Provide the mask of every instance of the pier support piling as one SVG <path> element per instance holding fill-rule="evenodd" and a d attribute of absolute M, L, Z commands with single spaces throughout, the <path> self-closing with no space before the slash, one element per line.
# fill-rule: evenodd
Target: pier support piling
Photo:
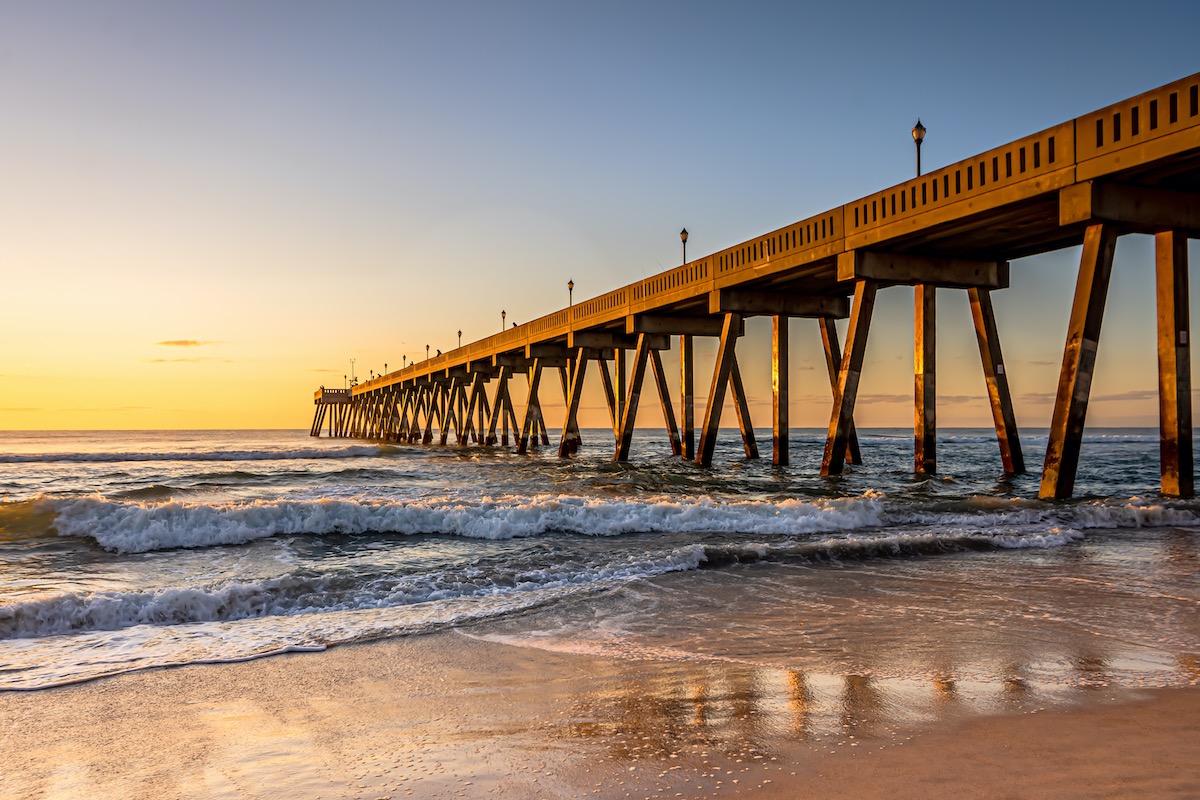
<path fill-rule="evenodd" d="M 853 305 L 849 321 L 845 351 L 841 360 L 827 439 L 820 472 L 822 476 L 838 475 L 843 471 L 847 446 L 853 425 L 853 414 L 866 346 L 878 285 L 872 278 L 856 281 Z"/>
<path fill-rule="evenodd" d="M 936 471 L 936 289 L 934 285 L 921 283 L 914 285 L 914 464 L 916 473 L 933 475 Z"/>
<path fill-rule="evenodd" d="M 977 288 L 967 290 L 976 334 L 1004 472 L 1011 475 L 1024 473 L 1026 469 L 1008 381 L 999 341 L 990 290 Z"/>
<path fill-rule="evenodd" d="M 1160 422 L 1160 474 L 1162 495 L 1192 499 L 1194 492 L 1190 359 L 1190 325 L 1188 280 L 1187 237 L 1183 231 L 1170 230 L 1156 233 L 1156 285 L 1158 329 L 1158 374 Z"/>
<path fill-rule="evenodd" d="M 681 422 L 681 439 L 682 457 L 687 460 L 695 459 L 695 451 L 694 344 L 692 335 L 680 335 Z"/>
<path fill-rule="evenodd" d="M 710 466 L 715 450 L 721 412 L 724 402 L 726 389 L 735 359 L 735 349 L 742 322 L 741 314 L 733 312 L 726 312 L 724 317 L 715 366 L 704 418 L 696 460 L 703 466 Z"/>
<path fill-rule="evenodd" d="M 648 334 L 643 333 L 638 335 L 632 371 L 628 385 L 628 394 L 622 405 L 622 414 L 615 455 L 615 460 L 620 461 L 628 460 L 641 390 L 650 353 Z M 618 378 L 623 377 L 624 350 L 618 350 Z"/>
<path fill-rule="evenodd" d="M 1039 494 L 1042 499 L 1066 499 L 1072 496 L 1108 286 L 1110 279 L 1117 235 L 1112 226 L 1104 223 L 1092 223 L 1086 228 L 1080 266 L 1069 324 Z"/>
<path fill-rule="evenodd" d="M 822 340 L 831 391 L 836 395 L 838 384 L 842 351 L 839 341 L 835 319 L 828 317 L 819 318 Z M 846 449 L 844 454 L 845 462 L 855 465 L 862 463 L 859 445 L 853 419 L 851 419 L 848 428 Z"/>
<path fill-rule="evenodd" d="M 788 316 L 775 314 L 772 318 L 772 456 L 773 464 L 780 466 L 789 464 L 789 395 Z"/>

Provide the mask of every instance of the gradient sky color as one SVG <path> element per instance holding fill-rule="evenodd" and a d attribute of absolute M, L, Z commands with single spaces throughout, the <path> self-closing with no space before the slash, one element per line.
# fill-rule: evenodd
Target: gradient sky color
<path fill-rule="evenodd" d="M 0 429 L 307 427 L 317 385 L 341 386 L 353 357 L 360 377 L 440 349 L 496 332 L 504 308 L 510 321 L 525 321 L 565 306 L 571 278 L 577 302 L 678 264 L 680 227 L 690 230 L 689 255 L 695 258 L 905 180 L 915 171 L 910 129 L 919 115 L 929 130 L 922 154 L 926 170 L 939 167 L 1200 70 L 1195 41 L 1200 4 L 1152 1 L 1137 3 L 944 3 L 603 3 L 12 2 L 0 6 L 0 266 L 6 301 L 0 319 Z M 1078 255 L 1070 250 L 1013 263 L 1013 287 L 995 296 L 1000 332 L 1022 427 L 1048 426 Z M 1119 248 L 1089 416 L 1089 425 L 1156 425 L 1152 249 L 1145 237 L 1130 237 Z M 912 420 L 911 289 L 881 291 L 859 399 L 859 426 L 907 426 Z M 991 424 L 964 292 L 939 294 L 939 425 Z M 824 427 L 830 407 L 815 321 L 793 323 L 793 425 Z M 769 424 L 769 320 L 752 320 L 739 350 L 757 425 Z M 704 345 L 696 384 L 706 387 L 711 345 Z M 584 424 L 602 426 L 607 418 L 593 398 Z"/>

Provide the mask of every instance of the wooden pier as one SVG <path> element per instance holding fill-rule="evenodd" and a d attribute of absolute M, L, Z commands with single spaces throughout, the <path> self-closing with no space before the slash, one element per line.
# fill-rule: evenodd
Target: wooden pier
<path fill-rule="evenodd" d="M 344 390 L 318 390 L 312 434 L 446 445 L 452 431 L 457 444 L 550 445 L 539 397 L 546 370 L 556 371 L 566 405 L 558 454 L 567 457 L 580 446 L 578 414 L 585 379 L 594 364 L 611 414 L 617 460 L 627 460 L 647 370 L 652 372 L 673 450 L 678 456 L 710 465 L 726 393 L 732 401 L 748 458 L 759 456 L 735 347 L 749 316 L 772 317 L 773 460 L 788 464 L 788 319 L 818 318 L 831 382 L 832 407 L 820 474 L 833 475 L 860 458 L 852 419 L 877 291 L 901 284 L 915 287 L 914 454 L 917 472 L 936 472 L 936 300 L 965 292 L 974 322 L 1003 469 L 1010 474 L 1026 471 L 990 295 L 1009 286 L 1008 260 L 1083 244 L 1040 488 L 1042 498 L 1068 498 L 1072 494 L 1116 241 L 1123 234 L 1141 233 L 1155 236 L 1162 493 L 1185 498 L 1194 495 L 1187 259 L 1187 238 L 1200 235 L 1200 76 L 1196 74 L 640 281 Z M 719 344 L 706 407 L 698 432 L 694 424 L 693 336 L 717 337 Z M 681 351 L 679 426 L 660 354 L 677 338 Z M 508 382 L 519 373 L 528 381 L 528 400 L 522 409 L 513 403 Z M 850 318 L 844 348 L 839 345 L 834 319 Z"/>

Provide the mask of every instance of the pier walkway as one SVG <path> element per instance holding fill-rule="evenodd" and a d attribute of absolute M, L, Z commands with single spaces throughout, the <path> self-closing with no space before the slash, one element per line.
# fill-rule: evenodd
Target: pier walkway
<path fill-rule="evenodd" d="M 936 472 L 935 303 L 940 290 L 964 290 L 971 306 L 1003 470 L 1019 474 L 1025 467 L 992 306 L 992 293 L 1009 286 L 1008 260 L 1083 244 L 1040 488 L 1043 498 L 1066 498 L 1072 494 L 1116 241 L 1121 234 L 1140 233 L 1155 236 L 1162 493 L 1182 497 L 1194 496 L 1187 257 L 1187 238 L 1200 235 L 1200 79 L 1200 73 L 1031 135 L 769 233 L 344 390 L 319 389 L 311 432 L 400 442 L 447 443 L 452 430 L 458 444 L 508 445 L 510 428 L 518 451 L 548 440 L 539 394 L 546 370 L 557 370 L 566 405 L 558 454 L 568 456 L 579 446 L 578 412 L 585 378 L 595 369 L 611 414 L 617 460 L 627 459 L 647 370 L 653 373 L 673 449 L 679 456 L 709 465 L 727 392 L 735 409 L 748 458 L 758 455 L 736 353 L 746 316 L 772 317 L 773 460 L 788 464 L 788 323 L 792 317 L 819 319 L 832 389 L 831 416 L 820 474 L 835 475 L 859 458 L 853 415 L 876 294 L 881 289 L 904 284 L 915 287 L 914 467 L 919 472 Z M 695 424 L 693 337 L 712 336 L 719 340 L 706 408 L 698 429 Z M 677 337 L 681 364 L 678 418 L 660 356 Z M 528 402 L 519 410 L 510 396 L 508 382 L 520 373 L 528 380 Z M 841 347 L 833 320 L 849 317 L 846 341 Z"/>

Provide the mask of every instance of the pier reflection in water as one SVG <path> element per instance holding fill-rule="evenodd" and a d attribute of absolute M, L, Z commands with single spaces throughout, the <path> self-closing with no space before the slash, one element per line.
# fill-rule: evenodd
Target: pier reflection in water
<path fill-rule="evenodd" d="M 1140 688 L 1189 685 L 1200 681 L 1200 590 L 1193 568 L 1198 539 L 1193 531 L 1095 532 L 1077 546 L 1042 552 L 949 555 L 942 557 L 818 567 L 778 564 L 660 577 L 606 593 L 590 603 L 546 608 L 499 625 L 484 637 L 524 646 L 616 658 L 626 663 L 619 675 L 580 694 L 555 737 L 588 741 L 619 762 L 725 759 L 732 764 L 771 759 L 796 746 L 820 750 L 893 744 L 912 731 L 974 716 L 1018 713 L 1129 697 Z M 1123 537 L 1120 551 L 1105 542 L 1108 535 Z"/>

